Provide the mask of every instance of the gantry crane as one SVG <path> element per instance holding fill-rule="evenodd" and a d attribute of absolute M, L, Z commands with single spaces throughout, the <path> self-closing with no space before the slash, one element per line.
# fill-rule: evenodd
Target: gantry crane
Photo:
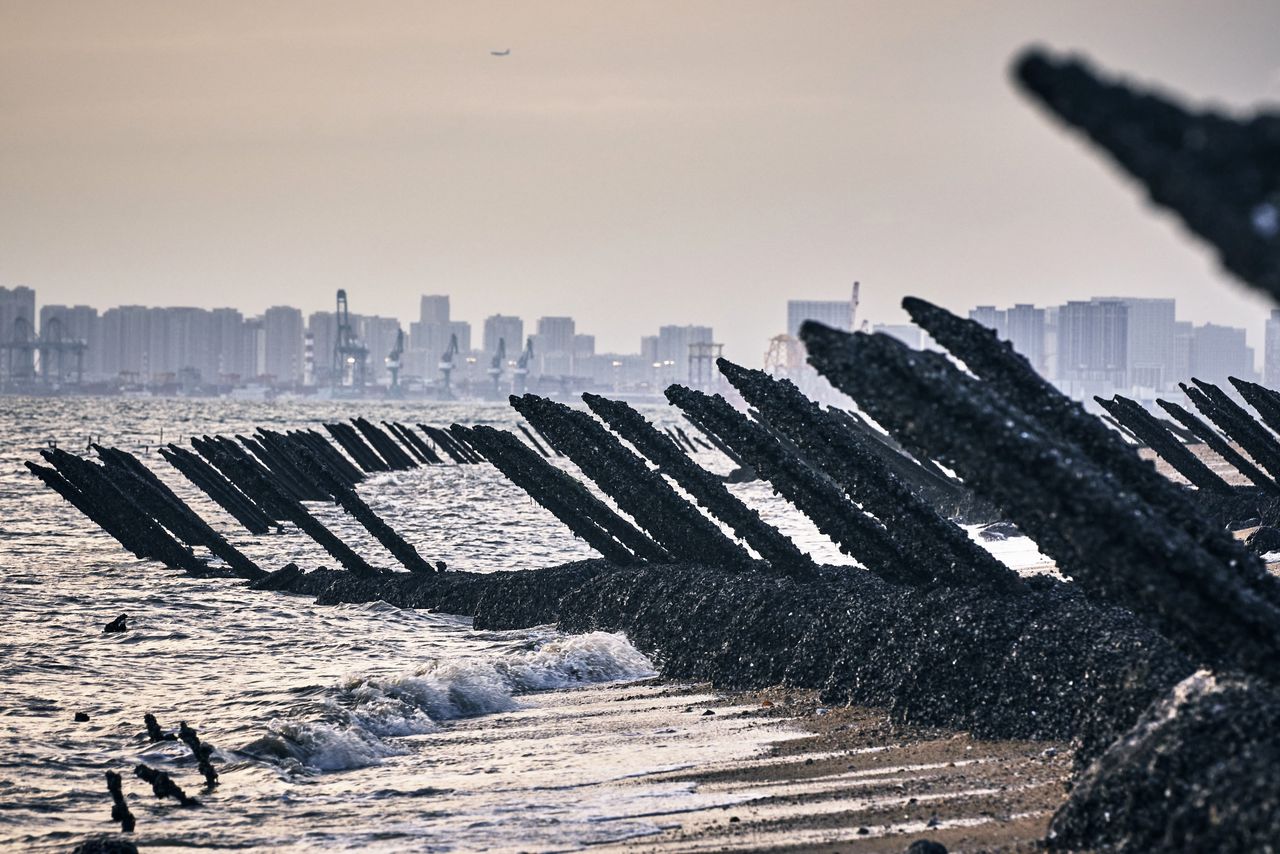
<path fill-rule="evenodd" d="M 332 385 L 336 388 L 347 384 L 350 376 L 350 385 L 361 390 L 365 384 L 368 350 L 359 341 L 350 320 L 346 289 L 338 289 L 336 299 L 336 332 L 331 381 Z"/>
<path fill-rule="evenodd" d="M 506 353 L 505 338 L 500 337 L 496 351 L 492 358 L 488 373 L 492 380 L 494 397 L 498 397 L 502 371 L 506 358 Z"/>
<path fill-rule="evenodd" d="M 518 359 L 513 374 L 513 394 L 522 395 L 526 392 L 527 382 L 527 376 L 529 372 L 529 365 L 534 356 L 534 338 L 529 335 L 524 351 Z"/>
<path fill-rule="evenodd" d="M 448 347 L 442 355 L 438 365 L 442 378 L 442 398 L 452 399 L 451 384 L 451 376 L 454 366 L 454 359 L 459 352 L 459 348 L 456 334 L 451 334 Z"/>
<path fill-rule="evenodd" d="M 390 385 L 389 392 L 391 396 L 396 397 L 400 396 L 401 390 L 399 383 L 399 374 L 404 346 L 404 334 L 402 329 L 398 329 L 394 346 L 386 358 L 385 363 L 390 375 Z"/>

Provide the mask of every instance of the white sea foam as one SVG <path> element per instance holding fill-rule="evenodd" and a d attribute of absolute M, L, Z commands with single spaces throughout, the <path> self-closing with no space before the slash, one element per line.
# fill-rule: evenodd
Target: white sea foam
<path fill-rule="evenodd" d="M 326 721 L 275 720 L 270 726 L 270 734 L 245 750 L 277 759 L 290 770 L 332 771 L 367 766 L 401 751 L 383 739 L 435 731 L 443 721 L 518 709 L 517 694 L 567 688 L 580 685 L 640 679 L 656 675 L 652 663 L 620 634 L 597 632 L 574 636 L 553 635 L 537 643 L 536 647 L 484 658 L 434 659 L 404 674 L 352 674 L 341 680 L 324 702 Z"/>

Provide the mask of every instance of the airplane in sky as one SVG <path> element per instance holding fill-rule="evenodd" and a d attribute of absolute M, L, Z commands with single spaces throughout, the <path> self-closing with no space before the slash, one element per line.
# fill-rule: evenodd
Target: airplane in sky
<path fill-rule="evenodd" d="M 501 51 L 493 50 L 489 51 L 491 55 L 497 57 L 504 57 L 510 55 L 511 51 L 509 48 Z"/>

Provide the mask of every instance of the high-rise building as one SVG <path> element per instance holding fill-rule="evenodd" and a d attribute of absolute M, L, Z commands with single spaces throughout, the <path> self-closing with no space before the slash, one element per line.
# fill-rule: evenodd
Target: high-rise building
<path fill-rule="evenodd" d="M 73 379 L 77 369 L 81 370 L 83 379 L 90 381 L 98 379 L 101 373 L 101 319 L 96 308 L 84 305 L 69 306 L 63 305 L 46 305 L 41 307 L 39 314 L 39 333 L 42 340 L 68 343 L 79 342 L 85 345 L 83 352 L 78 357 L 73 351 L 66 351 L 59 355 L 54 352 L 47 354 L 53 364 L 40 366 L 42 374 L 63 379 Z"/>
<path fill-rule="evenodd" d="M 586 334 L 575 334 L 573 345 L 573 353 L 575 360 L 588 358 L 595 355 L 595 336 Z"/>
<path fill-rule="evenodd" d="M 307 319 L 306 333 L 312 337 L 312 382 L 318 386 L 327 386 L 331 384 L 336 355 L 337 337 L 337 314 L 332 311 L 318 311 L 310 314 Z"/>
<path fill-rule="evenodd" d="M 402 360 L 405 374 L 430 379 L 436 378 L 440 359 L 449 346 L 450 336 L 457 334 L 459 330 L 450 322 L 450 298 L 446 295 L 425 295 L 421 297 L 419 321 L 410 324 L 406 353 Z"/>
<path fill-rule="evenodd" d="M 978 306 L 970 311 L 969 318 L 995 331 L 1000 339 L 1007 339 L 1007 313 L 992 306 Z"/>
<path fill-rule="evenodd" d="M 266 339 L 264 318 L 260 316 L 246 319 L 243 326 L 242 345 L 242 362 L 247 368 L 246 378 L 256 382 L 260 382 L 267 378 L 266 353 Z"/>
<path fill-rule="evenodd" d="M 538 368 L 537 373 L 555 376 L 568 376 L 573 374 L 573 362 L 574 340 L 576 332 L 574 318 L 559 316 L 538 318 L 534 352 Z"/>
<path fill-rule="evenodd" d="M 1016 304 L 1004 312 L 1005 318 L 1005 337 L 1017 352 L 1023 355 L 1037 372 L 1044 373 L 1046 365 L 1046 311 L 1031 304 Z"/>
<path fill-rule="evenodd" d="M 450 297 L 446 295 L 422 295 L 420 302 L 420 311 L 419 322 L 423 324 L 448 324 L 450 320 Z"/>
<path fill-rule="evenodd" d="M 390 378 L 387 369 L 386 360 L 396 343 L 397 334 L 401 328 L 398 319 L 373 316 L 366 316 L 361 318 L 357 327 L 360 340 L 368 351 L 367 362 L 367 378 L 369 382 L 377 384 L 389 382 Z"/>
<path fill-rule="evenodd" d="M 147 375 L 146 354 L 148 341 L 149 311 L 145 306 L 129 305 L 107 309 L 102 316 L 103 346 L 101 360 L 103 373 L 109 378 L 116 378 L 135 383 L 144 381 Z"/>
<path fill-rule="evenodd" d="M 1046 366 L 1046 315 L 1044 310 L 1029 304 L 1015 304 L 1011 309 L 998 309 L 993 306 L 979 306 L 969 311 L 969 318 L 995 331 L 999 338 L 1010 342 L 1014 349 L 1028 359 L 1033 368 L 1043 373 Z"/>
<path fill-rule="evenodd" d="M 1205 324 L 1196 328 L 1192 348 L 1192 373 L 1196 378 L 1217 384 L 1227 391 L 1233 390 L 1227 379 L 1232 376 L 1250 380 L 1255 376 L 1252 349 L 1246 345 L 1246 330 L 1212 324 Z"/>
<path fill-rule="evenodd" d="M 873 332 L 887 335 L 901 341 L 913 349 L 921 349 L 923 341 L 922 331 L 919 327 L 909 324 L 876 324 L 873 328 Z"/>
<path fill-rule="evenodd" d="M 511 358 L 516 358 L 523 349 L 524 345 L 524 331 L 523 322 L 520 317 L 496 314 L 485 319 L 483 331 L 483 349 L 486 354 L 492 354 L 497 351 L 499 339 L 505 341 L 505 348 Z"/>
<path fill-rule="evenodd" d="M 19 286 L 14 288 L 0 287 L 0 348 L 0 356 L 3 360 L 3 377 L 30 378 L 34 376 L 35 366 L 34 349 L 16 345 L 32 344 L 36 339 L 37 334 L 35 306 L 35 292 L 31 288 Z"/>
<path fill-rule="evenodd" d="M 833 328 L 848 332 L 852 330 L 854 307 L 852 301 L 834 301 L 790 300 L 787 304 L 787 331 L 793 337 L 798 337 L 800 326 L 807 320 L 813 320 Z"/>
<path fill-rule="evenodd" d="M 680 326 L 671 325 L 660 327 L 658 333 L 656 360 L 660 365 L 657 374 L 657 379 L 663 386 L 673 383 L 686 383 L 690 381 L 690 372 L 691 344 L 711 344 L 714 340 L 712 327 L 692 325 Z M 801 319 L 813 319 L 822 322 L 820 318 L 805 317 Z"/>
<path fill-rule="evenodd" d="M 244 333 L 244 318 L 240 311 L 232 308 L 215 308 L 210 313 L 211 338 L 214 351 L 214 372 L 207 380 L 218 384 L 233 385 L 250 376 L 250 370 L 245 358 Z"/>
<path fill-rule="evenodd" d="M 287 306 L 273 306 L 264 312 L 262 320 L 265 374 L 278 386 L 292 386 L 301 382 L 303 373 L 303 352 L 304 326 L 301 310 Z"/>
<path fill-rule="evenodd" d="M 1175 303 L 1174 299 L 1161 299 L 1122 297 L 1107 297 L 1094 300 L 1120 302 L 1127 306 L 1127 319 L 1126 384 L 1129 388 L 1162 391 L 1172 383 L 1174 353 Z"/>
<path fill-rule="evenodd" d="M 1059 379 L 1073 396 L 1080 397 L 1111 393 L 1127 386 L 1128 308 L 1124 302 L 1115 300 L 1070 301 L 1059 309 L 1057 335 Z"/>
<path fill-rule="evenodd" d="M 1264 384 L 1273 389 L 1280 389 L 1280 309 L 1272 309 L 1265 326 L 1264 347 Z"/>
<path fill-rule="evenodd" d="M 650 366 L 655 366 L 658 360 L 658 336 L 654 335 L 641 337 L 640 346 L 640 356 L 647 361 Z"/>
<path fill-rule="evenodd" d="M 1193 373 L 1193 361 L 1195 332 L 1194 325 L 1190 322 L 1174 322 L 1172 373 L 1169 381 L 1173 386 L 1190 379 Z"/>
<path fill-rule="evenodd" d="M 471 343 L 471 326 L 469 322 L 465 321 L 451 321 L 448 326 L 448 332 L 451 337 L 456 337 L 458 345 L 458 349 L 460 353 L 468 353 L 472 350 Z"/>

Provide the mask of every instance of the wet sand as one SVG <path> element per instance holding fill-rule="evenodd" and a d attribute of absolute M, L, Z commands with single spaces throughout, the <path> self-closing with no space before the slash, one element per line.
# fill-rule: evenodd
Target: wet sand
<path fill-rule="evenodd" d="M 856 852 L 900 852 L 917 839 L 934 839 L 953 851 L 1035 851 L 1055 809 L 1063 802 L 1072 758 L 1068 746 L 1049 742 L 979 741 L 961 732 L 890 724 L 882 711 L 862 708 L 822 708 L 814 692 L 771 690 L 726 695 L 709 709 L 771 728 L 781 724 L 796 735 L 776 743 L 758 758 L 702 764 L 697 769 L 650 775 L 616 785 L 685 784 L 723 804 L 714 808 L 652 816 L 663 832 L 602 848 L 606 851 L 668 851 L 691 852 L 737 850 Z"/>

